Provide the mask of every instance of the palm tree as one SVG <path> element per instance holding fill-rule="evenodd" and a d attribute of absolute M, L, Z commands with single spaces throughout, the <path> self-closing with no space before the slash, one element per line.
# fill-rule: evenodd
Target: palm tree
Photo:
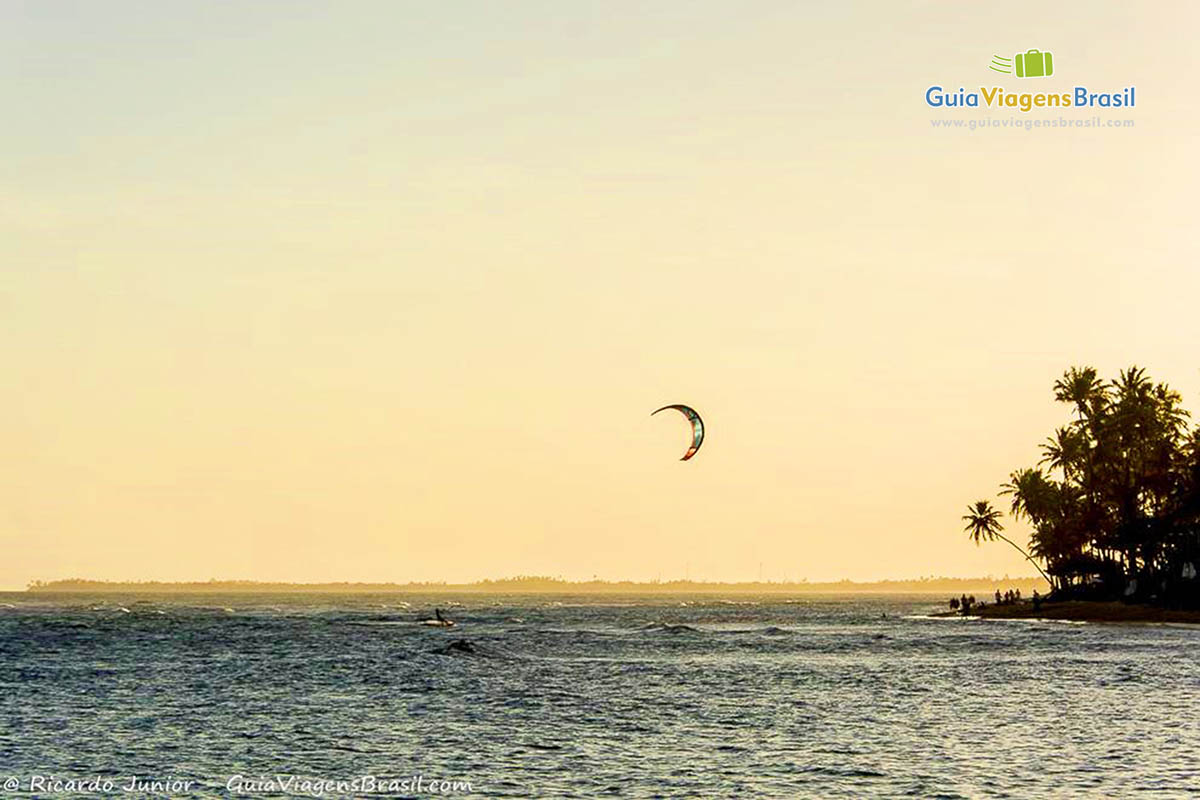
<path fill-rule="evenodd" d="M 1003 526 L 1000 520 L 1004 514 L 992 507 L 990 501 L 982 500 L 968 506 L 968 514 L 962 518 L 968 523 L 964 530 L 968 532 L 971 539 L 978 545 L 983 541 L 990 541 L 999 536 Z"/>
<path fill-rule="evenodd" d="M 964 529 L 977 546 L 984 541 L 992 541 L 999 539 L 1007 543 L 1023 555 L 1039 572 L 1052 588 L 1055 584 L 1031 556 L 1019 546 L 1002 534 L 1003 526 L 1000 520 L 1003 514 L 992 506 L 989 500 L 980 500 L 968 506 L 968 513 L 961 518 L 967 523 Z"/>
<path fill-rule="evenodd" d="M 1015 470 L 1010 476 L 1010 481 L 1002 485 L 1000 494 L 1012 496 L 1011 512 L 1015 518 L 1019 519 L 1023 516 L 1035 524 L 1046 518 L 1054 508 L 1056 485 L 1039 469 L 1025 469 Z"/>
<path fill-rule="evenodd" d="M 1107 399 L 1107 387 L 1099 377 L 1096 369 L 1091 367 L 1071 367 L 1054 385 L 1055 399 L 1061 402 L 1074 404 L 1077 412 L 1077 419 L 1081 423 L 1103 408 Z"/>
<path fill-rule="evenodd" d="M 1071 482 L 1081 470 L 1086 458 L 1088 445 L 1085 436 L 1078 430 L 1071 427 L 1061 427 L 1041 447 L 1044 455 L 1039 464 L 1048 464 L 1053 469 L 1061 469 L 1065 481 Z"/>

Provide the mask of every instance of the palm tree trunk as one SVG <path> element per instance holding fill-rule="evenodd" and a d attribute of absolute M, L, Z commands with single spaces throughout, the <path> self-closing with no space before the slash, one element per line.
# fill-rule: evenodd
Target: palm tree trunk
<path fill-rule="evenodd" d="M 1026 551 L 1002 534 L 995 532 L 995 536 L 1009 544 L 1017 550 L 1035 567 L 1050 586 L 1052 591 L 1055 587 L 1055 583 Z"/>

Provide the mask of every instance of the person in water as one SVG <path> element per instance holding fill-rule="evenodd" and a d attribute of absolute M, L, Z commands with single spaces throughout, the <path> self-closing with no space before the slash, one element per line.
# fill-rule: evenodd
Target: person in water
<path fill-rule="evenodd" d="M 435 608 L 435 616 L 438 622 L 445 623 L 446 621 L 441 612 L 440 609 Z"/>

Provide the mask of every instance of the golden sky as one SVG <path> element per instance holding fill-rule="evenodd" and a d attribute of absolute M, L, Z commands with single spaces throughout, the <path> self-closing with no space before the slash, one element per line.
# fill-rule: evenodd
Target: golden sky
<path fill-rule="evenodd" d="M 960 531 L 965 503 L 993 495 L 1010 470 L 1036 462 L 1038 444 L 1065 416 L 1049 387 L 1067 365 L 1089 363 L 1109 374 L 1135 361 L 1174 385 L 1200 412 L 1200 276 L 1194 218 L 1198 180 L 1197 7 L 1191 4 L 733 3 L 82 3 L 10 3 L 0 8 L 0 147 L 0 589 L 68 575 L 111 579 L 466 580 L 522 573 L 627 578 L 770 579 L 1033 573 L 1002 543 L 976 549 Z M 1055 118 L 1059 112 L 928 108 L 924 90 L 933 85 L 1013 91 L 1138 88 L 1136 108 L 1095 110 L 1134 128 L 935 130 L 932 118 Z M 1053 51 L 1056 75 L 1034 82 L 987 71 L 990 58 L 1032 48 Z M 681 417 L 648 413 L 666 403 L 691 403 L 707 420 L 709 438 L 692 462 L 678 462 L 688 437 Z"/>

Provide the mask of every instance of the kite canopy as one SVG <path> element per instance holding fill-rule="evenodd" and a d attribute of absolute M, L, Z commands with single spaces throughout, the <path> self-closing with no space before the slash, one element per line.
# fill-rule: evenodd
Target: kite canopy
<path fill-rule="evenodd" d="M 698 413 L 689 406 L 680 404 L 673 404 L 665 406 L 654 411 L 651 416 L 668 409 L 673 409 L 682 413 L 692 427 L 692 443 L 681 460 L 686 461 L 693 457 L 702 444 L 704 437 L 704 424 Z"/>

